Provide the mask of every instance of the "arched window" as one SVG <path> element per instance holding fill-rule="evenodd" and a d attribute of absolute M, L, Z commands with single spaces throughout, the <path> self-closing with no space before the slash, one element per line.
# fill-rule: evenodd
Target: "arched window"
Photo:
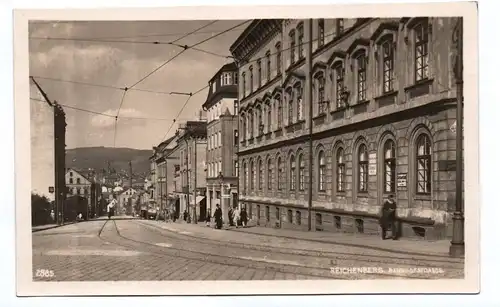
<path fill-rule="evenodd" d="M 300 86 L 296 88 L 296 92 L 297 110 L 297 120 L 302 120 L 303 118 L 303 106 L 302 91 L 302 87 Z"/>
<path fill-rule="evenodd" d="M 267 51 L 266 54 L 266 69 L 267 81 L 270 81 L 271 77 L 271 55 L 270 51 Z"/>
<path fill-rule="evenodd" d="M 293 90 L 289 92 L 288 111 L 288 124 L 291 125 L 294 121 L 293 122 L 294 108 L 294 92 Z"/>
<path fill-rule="evenodd" d="M 273 159 L 269 158 L 267 164 L 267 187 L 268 191 L 271 191 L 272 189 L 273 171 L 272 164 L 272 160 Z"/>
<path fill-rule="evenodd" d="M 268 103 L 267 106 L 267 133 L 270 133 L 272 130 L 272 112 L 271 103 Z"/>
<path fill-rule="evenodd" d="M 344 156 L 344 152 L 343 148 L 339 148 L 337 151 L 336 158 L 337 181 L 337 192 L 344 192 L 345 190 L 345 167 Z"/>
<path fill-rule="evenodd" d="M 325 24 L 324 19 L 318 19 L 318 46 L 320 47 L 324 45 L 325 35 Z"/>
<path fill-rule="evenodd" d="M 243 140 L 247 139 L 245 138 L 246 134 L 245 132 L 247 131 L 246 124 L 245 114 L 242 114 L 241 118 L 242 124 L 241 131 L 243 131 L 242 136 Z"/>
<path fill-rule="evenodd" d="M 259 184 L 259 190 L 262 190 L 263 188 L 264 175 L 263 164 L 262 159 L 259 159 L 258 165 L 259 169 L 259 181 L 258 186 Z"/>
<path fill-rule="evenodd" d="M 282 59 L 281 54 L 281 43 L 278 42 L 275 47 L 276 47 L 276 63 L 277 75 L 280 75 L 281 73 L 281 63 Z"/>
<path fill-rule="evenodd" d="M 304 36 L 304 27 L 303 23 L 300 23 L 297 28 L 298 32 L 298 41 L 299 55 L 299 59 L 302 59 L 304 56 L 304 42 L 303 44 Z"/>
<path fill-rule="evenodd" d="M 334 67 L 335 82 L 336 102 L 337 108 L 343 108 L 345 105 L 344 94 L 344 83 L 345 71 L 343 65 L 344 64 L 338 64 L 338 65 Z"/>
<path fill-rule="evenodd" d="M 241 96 L 245 97 L 246 95 L 246 77 L 245 72 L 243 72 L 241 77 L 242 81 L 242 91 L 243 95 Z"/>
<path fill-rule="evenodd" d="M 368 154 L 366 145 L 362 144 L 359 146 L 358 153 L 358 191 L 361 192 L 367 192 L 368 190 Z"/>
<path fill-rule="evenodd" d="M 254 163 L 252 160 L 250 163 L 250 171 L 251 175 L 250 173 L 251 179 L 250 177 L 251 185 L 250 189 L 253 190 L 254 190 L 255 186 L 255 168 Z"/>
<path fill-rule="evenodd" d="M 258 60 L 257 63 L 257 81 L 258 87 L 257 85 L 258 89 L 262 84 L 262 65 L 261 60 Z"/>
<path fill-rule="evenodd" d="M 291 155 L 290 160 L 290 189 L 291 191 L 295 191 L 296 189 L 296 165 L 295 156 L 293 155 Z"/>
<path fill-rule="evenodd" d="M 249 69 L 249 79 L 250 91 L 248 92 L 252 93 L 254 88 L 253 71 L 253 66 L 250 66 Z"/>
<path fill-rule="evenodd" d="M 387 140 L 384 145 L 384 192 L 391 193 L 395 192 L 396 164 L 395 154 L 396 152 L 395 148 L 395 144 L 393 140 Z"/>
<path fill-rule="evenodd" d="M 416 162 L 417 170 L 416 168 L 417 178 L 417 193 L 422 194 L 431 194 L 431 142 L 429 136 L 426 134 L 422 134 L 417 138 L 416 147 L 417 150 L 416 155 Z"/>
<path fill-rule="evenodd" d="M 252 112 L 250 109 L 249 114 L 249 119 L 248 132 L 250 140 L 252 137 L 253 139 L 254 125 L 254 117 Z"/>
<path fill-rule="evenodd" d="M 325 189 L 326 166 L 325 155 L 323 150 L 321 150 L 318 155 L 318 190 L 323 192 L 327 189 Z"/>
<path fill-rule="evenodd" d="M 428 24 L 422 23 L 414 27 L 415 39 L 414 45 L 415 47 L 415 81 L 416 82 L 424 80 L 428 78 L 429 71 L 428 66 L 429 50 L 429 35 L 428 28 L 429 30 Z"/>
<path fill-rule="evenodd" d="M 284 177 L 284 173 L 283 162 L 280 156 L 279 158 L 278 156 L 277 163 L 278 172 L 277 177 L 277 186 L 278 190 L 283 190 Z"/>
<path fill-rule="evenodd" d="M 258 129 L 258 136 L 262 135 L 263 133 L 263 127 L 264 129 L 263 120 L 263 113 L 262 108 L 260 105 L 258 108 L 257 106 L 257 111 Z"/>
<path fill-rule="evenodd" d="M 383 60 L 383 93 L 388 93 L 393 91 L 394 87 L 394 55 L 393 44 L 392 39 L 391 41 L 387 41 L 382 44 Z"/>
<path fill-rule="evenodd" d="M 290 63 L 293 64 L 295 63 L 295 50 L 296 46 L 295 35 L 295 31 L 293 30 L 289 32 L 290 46 Z"/>
<path fill-rule="evenodd" d="M 305 162 L 303 156 L 303 154 L 300 154 L 299 157 L 298 162 L 299 160 L 299 189 L 300 191 L 304 191 L 305 189 Z"/>

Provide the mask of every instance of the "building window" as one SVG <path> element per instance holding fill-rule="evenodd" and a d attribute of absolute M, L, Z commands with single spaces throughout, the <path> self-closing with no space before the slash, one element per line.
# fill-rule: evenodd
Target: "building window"
<path fill-rule="evenodd" d="M 239 175 L 239 170 L 238 161 L 234 161 L 234 176 L 238 177 Z"/>
<path fill-rule="evenodd" d="M 299 55 L 299 59 L 302 59 L 304 56 L 304 46 L 303 42 L 304 34 L 304 27 L 302 23 L 298 26 L 298 41 Z"/>
<path fill-rule="evenodd" d="M 421 134 L 417 139 L 417 151 L 416 155 L 417 169 L 417 193 L 422 194 L 431 194 L 431 144 L 430 139 L 427 134 Z"/>
<path fill-rule="evenodd" d="M 303 154 L 300 154 L 299 157 L 299 189 L 300 191 L 304 191 L 305 189 L 305 162 L 303 158 Z"/>
<path fill-rule="evenodd" d="M 317 77 L 317 93 L 318 109 L 318 113 L 319 115 L 324 114 L 328 111 L 328 105 L 326 101 L 325 100 L 325 79 L 323 74 L 322 74 Z"/>
<path fill-rule="evenodd" d="M 295 191 L 296 189 L 296 165 L 295 156 L 293 155 L 291 155 L 290 160 L 290 191 Z"/>
<path fill-rule="evenodd" d="M 277 128 L 280 129 L 282 128 L 283 118 L 283 109 L 281 97 L 279 97 L 276 99 L 277 109 Z"/>
<path fill-rule="evenodd" d="M 335 85 L 336 93 L 336 100 L 337 108 L 341 108 L 345 107 L 344 94 L 343 96 L 344 86 L 344 81 L 345 71 L 343 67 L 343 65 L 337 65 L 334 70 L 335 71 L 336 87 Z"/>
<path fill-rule="evenodd" d="M 395 152 L 396 152 L 395 148 L 395 144 L 393 140 L 387 140 L 384 145 L 384 192 L 391 193 L 395 192 L 396 164 Z"/>
<path fill-rule="evenodd" d="M 222 140 L 221 133 L 219 130 L 218 135 L 219 143 L 219 147 L 223 146 L 222 145 Z"/>
<path fill-rule="evenodd" d="M 239 139 L 238 134 L 238 130 L 234 130 L 234 146 L 237 146 L 238 142 L 238 137 Z"/>
<path fill-rule="evenodd" d="M 278 171 L 277 178 L 277 189 L 279 190 L 283 190 L 284 178 L 284 171 L 283 162 L 281 158 L 282 157 L 278 157 L 277 162 Z"/>
<path fill-rule="evenodd" d="M 254 88 L 253 71 L 253 66 L 250 66 L 249 69 L 249 77 L 250 91 L 248 92 L 252 93 Z"/>
<path fill-rule="evenodd" d="M 293 113 L 294 104 L 294 100 L 293 91 L 291 91 L 289 96 L 288 109 L 288 123 L 290 126 L 293 122 L 293 118 L 294 112 Z"/>
<path fill-rule="evenodd" d="M 254 117 L 252 112 L 250 109 L 249 116 L 250 120 L 249 121 L 248 132 L 249 130 L 249 137 L 252 138 L 253 138 L 254 126 Z"/>
<path fill-rule="evenodd" d="M 276 45 L 276 63 L 277 75 L 280 75 L 281 73 L 281 45 L 282 44 L 278 43 Z"/>
<path fill-rule="evenodd" d="M 267 81 L 270 81 L 271 77 L 271 55 L 270 51 L 267 51 L 266 54 L 266 69 Z"/>
<path fill-rule="evenodd" d="M 293 223 L 293 211 L 289 209 L 288 211 L 287 209 L 287 222 L 289 223 Z"/>
<path fill-rule="evenodd" d="M 76 181 L 77 184 L 80 184 L 81 183 L 81 179 L 79 178 L 77 178 Z"/>
<path fill-rule="evenodd" d="M 270 207 L 268 206 L 266 206 L 265 217 L 267 222 L 271 221 L 270 220 Z"/>
<path fill-rule="evenodd" d="M 236 71 L 234 74 L 234 83 L 235 85 L 238 84 L 238 74 Z"/>
<path fill-rule="evenodd" d="M 281 219 L 280 208 L 278 207 L 275 208 L 276 212 L 275 210 L 275 215 L 276 221 L 280 221 Z"/>
<path fill-rule="evenodd" d="M 259 136 L 263 134 L 263 127 L 264 129 L 263 120 L 263 113 L 262 108 L 260 105 L 257 109 L 258 129 L 258 134 Z"/>
<path fill-rule="evenodd" d="M 344 156 L 344 152 L 343 148 L 339 148 L 337 151 L 336 160 L 337 180 L 337 192 L 345 192 L 345 167 Z"/>
<path fill-rule="evenodd" d="M 69 184 L 73 184 L 73 178 L 69 178 Z"/>
<path fill-rule="evenodd" d="M 232 85 L 232 73 L 227 72 L 223 72 L 221 76 L 221 85 L 223 86 L 228 85 Z"/>
<path fill-rule="evenodd" d="M 239 105 L 238 100 L 234 100 L 233 105 L 233 113 L 234 115 L 238 115 L 238 111 L 239 113 L 238 109 Z"/>
<path fill-rule="evenodd" d="M 324 45 L 324 38 L 325 40 L 324 31 L 324 19 L 319 19 L 318 22 L 318 47 L 320 47 Z"/>
<path fill-rule="evenodd" d="M 245 132 L 247 131 L 246 126 L 246 121 L 245 116 L 247 115 L 243 114 L 241 116 L 242 127 L 241 125 L 241 131 L 243 131 L 242 140 L 245 140 Z"/>
<path fill-rule="evenodd" d="M 271 191 L 272 189 L 273 168 L 272 167 L 272 159 L 270 158 L 268 159 L 267 168 L 267 187 L 268 191 Z"/>
<path fill-rule="evenodd" d="M 267 106 L 267 131 L 269 134 L 272 130 L 272 112 L 271 103 L 268 103 Z"/>
<path fill-rule="evenodd" d="M 257 82 L 259 88 L 262 84 L 262 65 L 261 60 L 258 60 L 257 63 Z"/>
<path fill-rule="evenodd" d="M 247 96 L 246 95 L 246 76 L 244 71 L 242 74 L 242 87 L 243 97 Z"/>
<path fill-rule="evenodd" d="M 258 165 L 259 169 L 259 179 L 258 187 L 259 185 L 259 190 L 262 190 L 263 188 L 264 177 L 264 173 L 262 159 L 259 159 Z"/>
<path fill-rule="evenodd" d="M 358 191 L 361 192 L 367 192 L 368 190 L 368 154 L 366 145 L 362 144 L 359 146 L 358 153 Z"/>
<path fill-rule="evenodd" d="M 387 93 L 393 91 L 394 87 L 394 54 L 393 45 L 392 41 L 387 41 L 382 44 L 383 60 L 383 93 Z"/>
<path fill-rule="evenodd" d="M 246 163 L 244 163 L 243 166 L 243 173 L 244 171 L 243 178 L 243 191 L 246 192 L 247 190 L 248 174 L 248 167 Z"/>
<path fill-rule="evenodd" d="M 325 155 L 323 150 L 321 150 L 318 155 L 318 190 L 322 192 L 326 191 L 325 183 L 326 175 L 326 166 Z"/>
<path fill-rule="evenodd" d="M 295 38 L 295 31 L 293 30 L 289 32 L 290 44 L 290 58 L 291 64 L 294 64 L 295 62 L 295 49 L 296 45 Z"/>
<path fill-rule="evenodd" d="M 364 54 L 359 56 L 356 60 L 357 64 L 357 92 L 358 94 L 357 98 L 358 102 L 361 102 L 366 100 L 366 62 L 367 58 Z"/>
<path fill-rule="evenodd" d="M 250 164 L 250 177 L 251 175 L 250 182 L 251 186 L 250 187 L 251 190 L 254 190 L 255 186 L 255 166 L 253 161 L 251 161 Z"/>
<path fill-rule="evenodd" d="M 415 36 L 415 81 L 418 82 L 424 80 L 428 78 L 428 45 L 429 41 L 428 32 L 428 27 L 423 24 L 419 24 L 414 28 Z"/>
<path fill-rule="evenodd" d="M 70 172 L 70 177 L 73 177 L 73 172 Z"/>
<path fill-rule="evenodd" d="M 303 118 L 303 107 L 302 92 L 302 88 L 301 86 L 296 89 L 297 93 L 297 120 L 302 120 Z"/>
<path fill-rule="evenodd" d="M 336 20 L 336 32 L 337 36 L 341 35 L 344 31 L 344 19 L 340 18 Z"/>

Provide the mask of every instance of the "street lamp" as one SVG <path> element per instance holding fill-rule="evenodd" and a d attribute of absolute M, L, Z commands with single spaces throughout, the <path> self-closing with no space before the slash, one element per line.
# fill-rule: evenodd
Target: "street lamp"
<path fill-rule="evenodd" d="M 220 203 L 223 217 L 224 217 L 226 213 L 224 201 L 223 186 L 224 188 L 224 177 L 221 171 L 220 170 L 218 177 L 217 176 L 220 186 Z"/>

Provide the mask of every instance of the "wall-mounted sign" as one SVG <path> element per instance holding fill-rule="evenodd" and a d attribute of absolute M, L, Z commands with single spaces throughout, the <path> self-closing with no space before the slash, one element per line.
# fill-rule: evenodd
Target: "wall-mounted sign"
<path fill-rule="evenodd" d="M 377 153 L 371 153 L 370 152 L 369 157 L 368 174 L 371 175 L 376 175 L 377 171 L 376 154 Z"/>
<path fill-rule="evenodd" d="M 407 173 L 400 173 L 398 174 L 397 175 L 397 184 L 398 188 L 403 188 L 407 187 Z"/>

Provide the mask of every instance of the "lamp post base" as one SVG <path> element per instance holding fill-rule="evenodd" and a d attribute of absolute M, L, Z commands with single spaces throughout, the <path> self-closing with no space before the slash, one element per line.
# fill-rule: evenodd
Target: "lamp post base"
<path fill-rule="evenodd" d="M 449 250 L 449 255 L 453 257 L 463 257 L 465 253 L 464 232 L 464 217 L 462 212 L 455 212 L 452 217 L 453 221 L 453 236 Z"/>

